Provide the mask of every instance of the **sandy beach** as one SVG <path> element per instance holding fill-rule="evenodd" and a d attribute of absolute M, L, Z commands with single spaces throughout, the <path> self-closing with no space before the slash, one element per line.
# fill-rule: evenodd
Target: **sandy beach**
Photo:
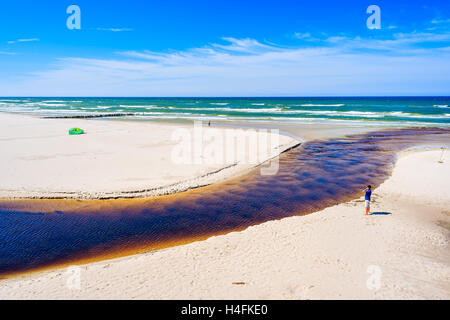
<path fill-rule="evenodd" d="M 187 124 L 175 124 L 135 121 L 88 120 L 84 119 L 44 119 L 30 116 L 1 113 L 0 118 L 0 148 L 2 152 L 0 159 L 1 176 L 0 185 L 0 199 L 29 198 L 95 199 L 148 197 L 175 193 L 210 184 L 241 174 L 275 156 L 287 149 L 300 143 L 298 140 L 284 135 L 277 135 L 277 144 L 270 142 L 272 133 L 268 133 L 268 144 L 259 146 L 256 162 L 248 161 L 251 148 L 240 149 L 227 140 L 222 141 L 219 146 L 225 155 L 235 151 L 234 161 L 215 162 L 213 157 L 204 156 L 197 163 L 193 161 L 181 164 L 173 162 L 172 151 L 180 144 L 179 135 L 194 134 L 194 126 Z M 79 126 L 87 133 L 79 136 L 68 136 L 68 129 Z M 210 129 L 204 124 L 203 133 L 206 137 L 211 130 L 221 130 L 226 133 L 238 130 L 232 128 Z M 215 141 L 204 142 L 205 149 Z"/>
<path fill-rule="evenodd" d="M 7 299 L 450 299 L 449 213 L 450 195 L 446 192 L 450 166 L 447 153 L 443 159 L 441 149 L 402 152 L 390 178 L 374 191 L 372 215 L 363 216 L 363 198 L 340 204 L 306 216 L 291 217 L 250 227 L 243 231 L 212 237 L 204 241 L 117 259 L 82 265 L 75 269 L 58 269 L 11 278 L 0 281 L 0 299 Z M 73 270 L 80 275 L 78 285 L 73 285 Z"/>

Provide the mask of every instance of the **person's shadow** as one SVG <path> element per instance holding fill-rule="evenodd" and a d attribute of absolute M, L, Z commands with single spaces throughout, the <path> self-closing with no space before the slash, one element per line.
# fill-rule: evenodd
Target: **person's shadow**
<path fill-rule="evenodd" d="M 370 215 L 392 215 L 392 213 L 388 212 L 372 212 L 374 213 L 370 213 Z"/>

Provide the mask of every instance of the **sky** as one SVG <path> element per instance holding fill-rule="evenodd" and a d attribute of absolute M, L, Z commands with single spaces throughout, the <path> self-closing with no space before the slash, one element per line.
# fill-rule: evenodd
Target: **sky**
<path fill-rule="evenodd" d="M 450 96 L 450 1 L 424 0 L 396 1 L 366 0 L 319 0 L 311 1 L 221 0 L 150 1 L 134 0 L 123 1 L 47 0 L 12 0 L 2 2 L 0 9 L 0 96 L 94 96 L 98 97 L 119 96 L 129 97 L 276 96 Z M 69 29 L 67 7 L 77 5 L 80 9 L 80 29 Z M 371 4 L 380 8 L 380 29 L 368 28 L 367 21 L 373 14 L 366 11 Z"/>

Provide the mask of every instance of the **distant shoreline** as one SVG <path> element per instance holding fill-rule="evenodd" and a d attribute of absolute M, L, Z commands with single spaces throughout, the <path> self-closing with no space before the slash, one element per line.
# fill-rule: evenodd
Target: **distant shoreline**
<path fill-rule="evenodd" d="M 174 97 L 168 96 L 0 96 L 0 99 L 13 99 L 17 98 L 22 99 L 32 98 L 41 99 L 45 99 L 49 98 L 54 99 L 58 98 L 69 99 L 77 98 L 78 99 L 90 99 L 94 98 L 107 99 L 177 99 L 198 99 L 196 98 L 205 99 L 271 99 L 269 98 L 292 99 L 304 98 L 311 99 L 320 99 L 331 98 L 335 99 L 344 98 L 410 98 L 450 98 L 450 95 L 420 95 L 416 96 L 406 95 L 373 95 L 361 96 L 350 95 L 346 96 L 172 96 Z"/>

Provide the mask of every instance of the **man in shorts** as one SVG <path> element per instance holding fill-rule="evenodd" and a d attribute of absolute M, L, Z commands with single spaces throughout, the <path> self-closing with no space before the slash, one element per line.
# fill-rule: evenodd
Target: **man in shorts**
<path fill-rule="evenodd" d="M 371 185 L 367 185 L 369 186 L 365 189 L 364 188 L 365 198 L 365 213 L 367 216 L 370 212 L 370 208 L 371 196 L 372 192 L 371 189 Z"/>

